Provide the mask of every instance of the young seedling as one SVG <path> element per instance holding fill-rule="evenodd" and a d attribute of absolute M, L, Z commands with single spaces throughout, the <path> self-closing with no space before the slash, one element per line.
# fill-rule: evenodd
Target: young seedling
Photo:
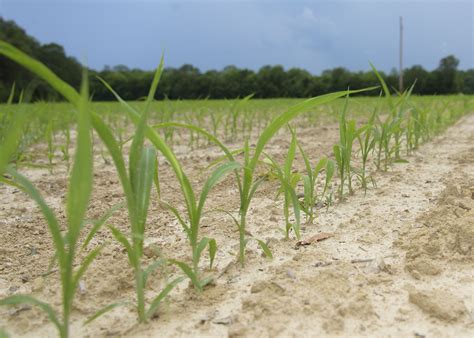
<path fill-rule="evenodd" d="M 0 301 L 0 305 L 12 305 L 26 303 L 40 307 L 47 315 L 50 321 L 55 325 L 58 330 L 60 337 L 68 337 L 70 332 L 69 326 L 74 297 L 80 281 L 87 269 L 100 252 L 103 246 L 97 247 L 88 253 L 80 264 L 78 269 L 74 269 L 75 258 L 92 188 L 92 153 L 90 127 L 90 116 L 88 106 L 88 85 L 86 72 L 84 73 L 81 94 L 76 102 L 78 106 L 77 123 L 77 142 L 73 167 L 70 175 L 66 206 L 67 224 L 67 233 L 63 237 L 57 218 L 52 210 L 46 203 L 39 192 L 29 180 L 11 167 L 6 167 L 6 172 L 12 177 L 16 187 L 19 187 L 35 201 L 45 218 L 54 243 L 55 253 L 59 266 L 59 271 L 62 290 L 62 311 L 61 315 L 50 305 L 31 296 L 25 295 L 13 295 Z M 3 158 L 0 162 L 0 168 L 6 164 Z M 7 145 L 6 149 L 11 152 L 11 147 Z"/>
<path fill-rule="evenodd" d="M 65 138 L 65 141 L 63 145 L 61 145 L 61 148 L 60 148 L 63 155 L 63 159 L 66 163 L 66 168 L 68 173 L 69 172 L 70 166 L 70 158 L 69 149 L 71 140 L 70 137 L 70 130 L 68 125 L 66 125 L 63 130 L 63 134 Z"/>
<path fill-rule="evenodd" d="M 30 184 L 14 171 L 9 171 L 37 202 L 47 218 L 53 238 L 60 267 L 63 289 L 63 319 L 60 323 L 51 307 L 44 303 L 27 298 L 28 302 L 36 304 L 46 311 L 59 330 L 62 337 L 67 337 L 70 313 L 72 308 L 72 298 L 79 282 L 86 269 L 99 252 L 102 247 L 93 250 L 86 258 L 77 272 L 73 272 L 74 255 L 92 183 L 92 169 L 88 169 L 92 162 L 90 131 L 85 129 L 91 123 L 97 133 L 108 149 L 116 167 L 125 194 L 131 228 L 131 240 L 116 228 L 110 226 L 113 235 L 126 249 L 130 262 L 134 269 L 135 274 L 137 301 L 137 310 L 141 323 L 152 316 L 161 302 L 182 278 L 177 278 L 168 284 L 151 302 L 149 308 L 145 310 L 144 288 L 149 274 L 164 263 L 160 261 L 153 263 L 146 268 L 142 268 L 140 258 L 142 257 L 144 234 L 149 198 L 154 171 L 155 152 L 153 148 L 143 146 L 144 136 L 149 128 L 146 123 L 146 114 L 135 113 L 135 121 L 138 126 L 134 138 L 130 155 L 130 172 L 127 173 L 125 162 L 112 132 L 99 115 L 86 109 L 87 94 L 80 95 L 70 86 L 60 79 L 45 66 L 7 43 L 0 41 L 0 53 L 12 59 L 45 80 L 68 100 L 80 108 L 80 116 L 76 159 L 71 174 L 71 181 L 67 209 L 68 213 L 69 229 L 67 236 L 62 238 L 54 215 Z M 154 78 L 146 106 L 148 106 L 155 92 L 162 69 L 161 63 Z M 114 303 L 99 311 L 91 320 L 120 304 Z M 24 302 L 24 298 L 9 298 L 8 303 Z M 92 230 L 97 231 L 97 225 Z"/>
<path fill-rule="evenodd" d="M 400 136 L 403 132 L 403 128 L 402 124 L 404 119 L 404 115 L 403 110 L 397 109 L 405 100 L 413 88 L 413 86 L 401 96 L 397 98 L 395 102 L 386 83 L 375 67 L 371 64 L 370 64 L 382 87 L 389 112 L 383 122 L 377 114 L 377 123 L 374 130 L 375 144 L 376 142 L 375 148 L 377 152 L 376 161 L 376 166 L 379 171 L 382 167 L 382 152 L 384 155 L 384 170 L 387 170 L 392 158 L 399 155 L 400 141 Z"/>
<path fill-rule="evenodd" d="M 298 142 L 298 147 L 304 161 L 306 170 L 306 175 L 303 176 L 303 182 L 304 194 L 302 206 L 302 210 L 307 216 L 307 222 L 312 223 L 314 219 L 315 215 L 314 209 L 318 202 L 321 202 L 325 198 L 332 180 L 335 170 L 335 165 L 333 161 L 326 158 L 321 159 L 313 169 L 311 165 L 310 161 L 306 153 L 300 144 Z M 318 197 L 316 185 L 319 175 L 324 169 L 325 173 L 325 182 L 320 197 Z"/>
<path fill-rule="evenodd" d="M 0 158 L 0 182 L 5 180 L 8 181 L 2 174 L 6 165 L 18 158 L 21 157 L 21 142 L 24 137 L 24 130 L 28 120 L 27 115 L 24 111 L 21 110 L 15 114 L 11 114 L 8 110 L 2 116 L 0 134 L 0 143 L 1 147 Z M 15 94 L 15 83 L 12 87 L 6 106 L 9 107 L 12 105 Z"/>
<path fill-rule="evenodd" d="M 99 134 L 109 150 L 119 175 L 122 186 L 126 197 L 130 224 L 130 236 L 126 235 L 113 226 L 109 227 L 115 239 L 123 245 L 126 250 L 130 264 L 134 271 L 138 318 L 140 322 L 145 322 L 154 314 L 160 303 L 167 295 L 183 278 L 176 278 L 171 282 L 152 300 L 147 310 L 145 302 L 145 290 L 148 277 L 153 271 L 165 264 L 165 259 L 154 262 L 144 269 L 142 265 L 144 239 L 152 185 L 156 179 L 157 165 L 157 155 L 154 147 L 144 147 L 145 136 L 147 125 L 148 110 L 154 96 L 163 68 L 162 61 L 155 74 L 146 103 L 144 110 L 140 116 L 130 149 L 128 174 L 126 169 L 124 160 L 117 142 L 105 124 L 98 123 L 96 127 Z"/>
<path fill-rule="evenodd" d="M 244 146 L 245 147 L 237 152 L 243 153 L 243 162 L 241 166 L 241 170 L 234 170 L 240 198 L 239 219 L 236 223 L 239 230 L 239 261 L 243 266 L 245 261 L 245 250 L 248 243 L 251 238 L 247 238 L 246 229 L 247 216 L 251 202 L 258 187 L 263 182 L 262 178 L 254 180 L 255 170 L 266 145 L 271 139 L 283 126 L 303 112 L 307 111 L 316 106 L 328 103 L 341 97 L 351 94 L 375 89 L 375 87 L 358 90 L 349 90 L 327 94 L 308 99 L 300 103 L 295 105 L 283 113 L 275 117 L 267 126 L 263 131 L 257 140 L 255 148 L 251 150 L 246 141 Z M 214 137 L 202 130 L 198 132 L 204 133 L 223 150 L 227 159 L 231 162 L 235 161 L 234 152 L 230 150 Z M 176 123 L 176 125 L 196 130 L 200 129 L 193 126 Z M 268 250 L 263 241 L 258 241 L 264 252 Z"/>
<path fill-rule="evenodd" d="M 140 139 L 142 143 L 146 135 L 152 143 L 165 157 L 170 163 L 177 177 L 186 202 L 187 212 L 187 221 L 179 212 L 175 207 L 163 202 L 166 207 L 173 212 L 185 231 L 188 237 L 192 252 L 192 267 L 183 262 L 175 260 L 170 261 L 178 266 L 188 276 L 195 287 L 200 290 L 212 280 L 208 278 L 200 279 L 199 264 L 201 255 L 205 248 L 209 247 L 210 264 L 212 268 L 217 248 L 215 239 L 204 237 L 199 239 L 199 232 L 203 209 L 206 200 L 211 189 L 217 184 L 219 180 L 229 172 L 237 169 L 240 165 L 235 162 L 230 162 L 223 165 L 216 169 L 210 176 L 206 182 L 198 200 L 196 198 L 193 188 L 184 172 L 180 163 L 169 146 L 164 142 L 156 131 L 148 126 L 144 120 L 143 114 L 140 119 L 140 114 L 120 97 L 103 79 L 103 83 L 125 107 L 131 120 L 138 125 L 140 132 Z M 150 90 L 149 98 L 150 102 L 154 95 L 163 67 L 163 59 L 155 75 L 154 81 Z M 148 172 L 152 175 L 157 172 L 150 168 Z M 151 187 L 152 178 L 150 178 L 149 183 Z M 142 236 L 142 232 L 138 233 Z M 122 240 L 123 244 L 127 244 Z"/>
<path fill-rule="evenodd" d="M 297 146 L 297 141 L 295 132 L 289 127 L 292 133 L 292 137 L 284 165 L 282 168 L 269 154 L 264 153 L 269 162 L 276 174 L 276 176 L 280 182 L 280 188 L 277 195 L 283 192 L 284 198 L 283 212 L 285 219 L 285 227 L 283 231 L 285 235 L 285 239 L 289 239 L 290 232 L 292 229 L 298 241 L 300 238 L 300 206 L 295 189 L 301 176 L 292 172 L 292 165 L 296 154 Z M 292 205 L 295 218 L 295 223 L 290 222 L 290 208 Z"/>
<path fill-rule="evenodd" d="M 219 127 L 221 123 L 224 116 L 224 114 L 220 112 L 211 112 L 210 117 L 211 117 L 212 127 L 212 132 L 213 136 L 218 137 L 218 133 Z"/>
<path fill-rule="evenodd" d="M 373 152 L 375 145 L 376 140 L 373 136 L 375 119 L 378 111 L 374 109 L 364 131 L 357 136 L 358 141 L 361 155 L 362 167 L 358 176 L 365 194 L 367 191 L 368 186 L 367 183 L 370 179 L 375 187 L 375 182 L 373 178 L 367 174 L 367 165 L 369 154 Z"/>
<path fill-rule="evenodd" d="M 255 148 L 251 149 L 246 141 L 244 147 L 236 152 L 243 153 L 243 162 L 239 170 L 234 169 L 235 176 L 238 188 L 240 200 L 239 219 L 235 222 L 239 231 L 239 261 L 243 266 L 245 261 L 245 250 L 248 243 L 251 238 L 247 238 L 246 231 L 247 215 L 254 195 L 260 185 L 265 180 L 262 178 L 254 180 L 254 175 L 261 156 L 266 145 L 277 132 L 285 125 L 294 118 L 303 112 L 322 104 L 328 103 L 341 97 L 354 93 L 375 89 L 375 87 L 358 90 L 350 90 L 323 95 L 312 98 L 295 105 L 283 113 L 273 119 L 262 132 L 257 141 Z M 223 150 L 228 161 L 232 163 L 236 161 L 234 157 L 235 151 L 231 151 L 212 135 L 198 127 L 186 124 L 174 123 L 167 123 L 157 127 L 167 127 L 174 126 L 187 128 L 205 135 Z M 270 252 L 263 241 L 257 240 L 259 244 L 264 252 Z M 153 135 L 150 140 L 155 139 Z"/>
<path fill-rule="evenodd" d="M 352 177 L 353 169 L 351 165 L 352 153 L 353 144 L 356 138 L 367 129 L 367 125 L 357 129 L 355 120 L 346 121 L 346 114 L 348 103 L 348 95 L 346 98 L 343 109 L 340 115 L 339 124 L 339 130 L 340 138 L 338 144 L 334 145 L 333 149 L 338 168 L 338 172 L 340 180 L 339 191 L 340 200 L 344 198 L 344 187 L 347 180 L 348 191 L 351 195 L 353 193 L 352 184 Z"/>

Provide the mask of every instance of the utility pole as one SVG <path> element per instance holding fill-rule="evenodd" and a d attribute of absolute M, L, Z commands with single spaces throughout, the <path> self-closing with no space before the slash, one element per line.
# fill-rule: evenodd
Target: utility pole
<path fill-rule="evenodd" d="M 400 22 L 399 20 L 400 30 L 400 36 L 399 55 L 399 89 L 400 93 L 402 93 L 404 89 L 403 80 L 403 19 L 400 15 Z"/>

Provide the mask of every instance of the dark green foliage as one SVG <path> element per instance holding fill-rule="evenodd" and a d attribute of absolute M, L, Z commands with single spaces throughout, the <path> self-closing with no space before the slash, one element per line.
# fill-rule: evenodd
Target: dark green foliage
<path fill-rule="evenodd" d="M 63 47 L 57 44 L 53 43 L 41 45 L 37 40 L 30 36 L 20 27 L 14 21 L 6 21 L 0 17 L 0 40 L 8 42 L 19 49 L 43 63 L 55 72 L 60 78 L 64 80 L 76 89 L 79 89 L 81 81 L 82 67 L 78 61 L 72 57 L 66 55 Z M 9 96 L 11 87 L 15 83 L 19 89 L 31 88 L 29 89 L 34 92 L 34 99 L 39 100 L 52 100 L 58 98 L 58 95 L 43 81 L 39 79 L 22 67 L 7 58 L 0 56 L 0 102 L 5 102 Z M 15 99 L 17 100 L 21 91 L 18 89 Z"/>
<path fill-rule="evenodd" d="M 211 70 L 203 72 L 188 63 L 178 68 L 166 68 L 163 72 L 161 84 L 156 93 L 156 98 L 183 99 L 203 99 L 207 97 L 216 99 L 244 97 L 254 93 L 256 98 L 270 98 L 283 97 L 306 98 L 352 88 L 363 88 L 375 85 L 379 82 L 372 72 L 352 72 L 342 67 L 323 71 L 321 75 L 317 76 L 298 68 L 285 69 L 279 65 L 265 65 L 257 71 L 228 66 L 221 70 Z M 7 21 L 0 18 L 0 40 L 10 43 L 27 54 L 42 62 L 62 79 L 76 89 L 80 88 L 81 66 L 73 57 L 67 56 L 62 46 L 52 43 L 42 45 L 12 21 Z M 461 71 L 457 69 L 459 62 L 454 56 L 450 55 L 441 60 L 438 68 L 430 72 L 418 65 L 406 69 L 404 78 L 406 87 L 417 81 L 413 94 L 424 95 L 461 93 L 470 94 L 474 93 L 474 70 Z M 58 100 L 62 98 L 41 80 L 6 58 L 0 56 L 0 102 L 6 102 L 13 84 L 17 85 L 16 102 L 22 89 L 28 89 L 34 100 Z M 119 93 L 124 100 L 137 100 L 147 96 L 149 83 L 153 80 L 153 70 L 130 69 L 123 64 L 112 67 L 107 66 L 101 71 L 90 70 L 93 79 L 97 74 Z M 91 85 L 91 93 L 96 101 L 114 101 L 114 96 L 97 80 L 92 80 Z M 395 69 L 388 74 L 380 73 L 389 87 L 398 88 L 398 74 Z M 375 92 L 366 92 L 360 95 L 375 95 Z"/>

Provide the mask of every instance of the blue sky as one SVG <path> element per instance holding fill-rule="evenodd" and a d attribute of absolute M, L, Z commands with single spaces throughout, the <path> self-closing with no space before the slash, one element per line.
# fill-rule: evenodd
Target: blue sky
<path fill-rule="evenodd" d="M 405 66 L 420 64 L 429 69 L 436 68 L 440 59 L 449 54 L 455 54 L 461 61 L 460 69 L 474 68 L 474 1 L 400 0 L 347 1 L 329 0 L 324 1 L 210 0 L 40 0 L 0 0 L 0 16 L 14 20 L 42 43 L 56 42 L 64 46 L 67 52 L 96 69 L 119 64 L 146 69 L 155 68 L 164 49 L 166 65 L 177 67 L 185 63 L 193 64 L 202 70 L 221 69 L 227 65 L 256 69 L 268 64 L 304 68 L 316 74 L 325 69 L 342 66 L 352 70 L 367 70 L 369 59 L 379 68 L 387 71 L 398 65 L 398 16 L 404 16 L 405 36 Z"/>

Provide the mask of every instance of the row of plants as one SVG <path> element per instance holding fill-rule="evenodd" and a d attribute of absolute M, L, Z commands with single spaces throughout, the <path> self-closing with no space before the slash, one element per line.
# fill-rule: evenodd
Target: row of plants
<path fill-rule="evenodd" d="M 296 99 L 252 100 L 248 97 L 243 99 L 225 100 L 152 101 L 148 121 L 152 125 L 176 121 L 194 125 L 206 130 L 225 143 L 234 147 L 248 138 L 252 143 L 276 115 L 280 114 L 300 101 Z M 65 163 L 70 166 L 71 125 L 74 121 L 74 108 L 73 104 L 41 102 L 28 105 L 28 95 L 21 95 L 23 104 L 0 105 L 0 141 L 16 115 L 29 114 L 28 121 L 25 125 L 26 132 L 22 136 L 21 144 L 16 151 L 15 157 L 17 166 L 26 166 L 47 167 L 51 172 L 57 163 Z M 418 110 L 417 116 L 413 116 L 412 122 L 406 131 L 420 135 L 420 126 L 413 121 L 426 119 L 428 112 L 434 112 L 450 114 L 454 111 L 463 111 L 471 98 L 467 96 L 435 97 L 410 97 L 410 104 Z M 111 128 L 121 147 L 132 139 L 132 131 L 124 107 L 118 103 L 90 103 L 91 108 L 98 113 Z M 292 121 L 293 127 L 317 127 L 323 124 L 337 122 L 340 118 L 340 113 L 344 106 L 344 100 L 336 100 L 314 108 Z M 161 129 L 160 135 L 173 150 L 178 145 L 186 145 L 194 149 L 208 147 L 212 142 L 199 133 L 191 130 L 185 131 L 171 127 Z M 380 99 L 361 97 L 351 97 L 351 105 L 347 106 L 346 116 L 359 121 L 367 119 L 375 113 L 387 108 L 380 105 Z M 43 144 L 47 146 L 47 162 L 42 161 L 30 147 L 33 144 Z M 145 102 L 132 102 L 128 104 L 138 111 L 143 109 Z M 410 146 L 418 141 L 412 137 L 405 146 Z M 108 151 L 103 148 L 104 161 Z M 13 86 L 11 98 L 16 90 Z M 102 149 L 99 143 L 98 148 Z"/>
<path fill-rule="evenodd" d="M 127 302 L 114 302 L 99 310 L 86 321 L 89 322 L 118 306 L 134 303 L 139 323 L 147 322 L 154 314 L 164 299 L 182 279 L 188 278 L 198 293 L 213 279 L 202 274 L 202 258 L 204 251 L 208 252 L 210 268 L 214 263 L 218 244 L 215 239 L 201 235 L 204 207 L 211 191 L 225 176 L 233 177 L 239 193 L 239 212 L 223 210 L 232 220 L 239 233 L 239 249 L 236 255 L 241 265 L 245 264 L 246 250 L 250 241 L 255 241 L 267 257 L 273 257 L 270 249 L 264 241 L 248 235 L 247 226 L 250 207 L 259 187 L 270 175 L 276 178 L 280 185 L 278 196 L 283 196 L 284 232 L 286 239 L 292 234 L 300 239 L 301 213 L 306 214 L 306 222 L 313 222 L 316 216 L 317 206 L 324 201 L 329 206 L 335 199 L 342 200 L 355 190 L 355 177 L 365 191 L 371 181 L 375 185 L 369 162 L 373 157 L 377 170 L 386 170 L 391 163 L 405 161 L 401 154 L 404 146 L 407 154 L 454 122 L 467 111 L 466 107 L 451 112 L 449 105 L 442 109 L 432 110 L 430 106 L 420 107 L 409 100 L 411 89 L 394 97 L 374 67 L 374 72 L 379 77 L 385 98 L 383 105 L 374 107 L 368 121 L 362 124 L 347 118 L 349 95 L 376 89 L 347 90 L 315 97 L 295 104 L 276 115 L 267 115 L 258 120 L 263 122 L 256 128 L 256 113 L 245 109 L 252 97 L 231 102 L 230 114 L 215 115 L 210 112 L 211 128 L 205 128 L 207 119 L 185 113 L 178 119 L 172 107 L 158 118 L 152 112 L 153 101 L 163 69 L 163 59 L 157 69 L 147 97 L 141 104 L 127 103 L 105 80 L 99 79 L 108 90 L 116 97 L 133 128 L 131 135 L 125 122 L 112 114 L 104 114 L 95 110 L 90 100 L 87 72 L 83 74 L 81 92 L 77 91 L 60 79 L 45 66 L 7 43 L 0 41 L 0 54 L 18 63 L 48 83 L 74 107 L 73 113 L 47 120 L 44 138 L 47 142 L 48 168 L 53 171 L 55 155 L 55 138 L 58 132 L 63 134 L 63 160 L 71 167 L 65 205 L 67 219 L 66 232 L 62 233 L 58 218 L 37 189 L 19 170 L 18 150 L 24 140 L 25 128 L 29 125 L 28 114 L 15 114 L 8 117 L 8 128 L 2 133 L 0 159 L 0 181 L 23 191 L 35 201 L 44 217 L 53 240 L 62 293 L 60 310 L 32 296 L 15 294 L 0 301 L 0 305 L 33 304 L 44 310 L 62 338 L 70 336 L 71 313 L 79 284 L 91 264 L 103 249 L 105 244 L 90 248 L 92 239 L 104 225 L 126 252 L 135 283 L 135 298 Z M 184 213 L 179 206 L 169 204 L 160 196 L 161 204 L 175 216 L 187 237 L 190 252 L 188 261 L 161 258 L 145 266 L 144 245 L 147 234 L 147 221 L 152 189 L 160 190 L 160 178 L 157 158 L 159 153 L 168 162 L 180 187 L 185 206 Z M 314 165 L 298 140 L 297 131 L 288 124 L 307 111 L 320 112 L 315 108 L 332 102 L 340 102 L 339 98 L 344 98 L 342 109 L 337 113 L 340 133 L 339 142 L 333 147 L 333 156 L 321 159 Z M 98 137 L 105 152 L 104 158 L 110 157 L 117 172 L 125 200 L 124 206 L 114 206 L 90 227 L 86 227 L 86 216 L 93 187 L 93 133 Z M 222 150 L 223 156 L 213 163 L 211 172 L 200 189 L 193 186 L 173 148 L 173 143 L 178 141 L 177 130 L 186 131 L 184 139 L 192 146 L 212 144 Z M 178 267 L 185 275 L 172 278 L 152 300 L 146 301 L 145 291 L 149 277 L 158 269 L 163 269 L 170 264 Z M 281 164 L 264 150 L 278 131 L 289 128 L 291 138 L 285 162 Z M 108 224 L 107 220 L 117 208 L 126 208 L 129 224 L 127 232 Z M 303 158 L 305 170 L 300 173 L 294 171 L 294 162 L 298 153 Z M 69 154 L 71 124 L 75 125 L 75 154 Z M 269 174 L 264 176 L 257 175 L 258 166 L 267 166 Z M 243 139 L 243 145 L 234 149 L 225 144 L 234 144 Z M 124 146 L 130 142 L 128 157 L 124 153 Z M 11 99 L 6 106 L 14 105 Z M 250 144 L 249 137 L 256 137 Z M 356 160 L 360 167 L 354 165 Z"/>

